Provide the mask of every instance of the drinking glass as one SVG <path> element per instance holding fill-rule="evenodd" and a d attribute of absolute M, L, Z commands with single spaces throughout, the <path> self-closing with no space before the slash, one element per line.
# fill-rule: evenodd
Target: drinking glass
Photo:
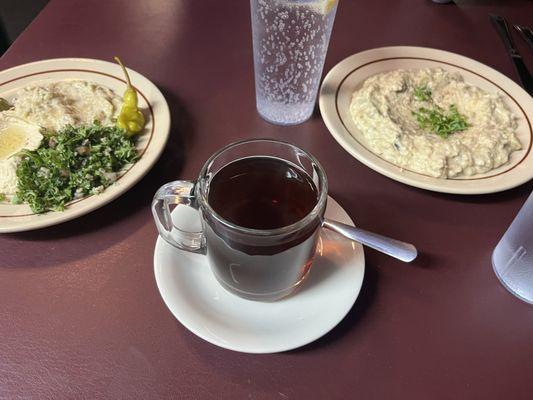
<path fill-rule="evenodd" d="M 317 93 L 337 7 L 337 0 L 251 0 L 251 9 L 256 97 L 257 110 L 264 119 L 275 124 L 286 125 L 298 124 L 310 118 L 314 109 Z"/>
<path fill-rule="evenodd" d="M 495 273 L 503 285 L 512 293 L 519 298 L 525 301 L 533 304 L 533 192 L 529 197 L 500 241 L 494 250 L 492 257 L 492 262 Z"/>

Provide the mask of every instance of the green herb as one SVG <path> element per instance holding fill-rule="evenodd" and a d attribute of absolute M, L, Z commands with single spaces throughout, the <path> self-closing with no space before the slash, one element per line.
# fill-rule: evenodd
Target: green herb
<path fill-rule="evenodd" d="M 2 193 L 0 193 L 0 202 L 5 201 L 6 199 L 6 195 Z"/>
<path fill-rule="evenodd" d="M 133 140 L 127 137 L 124 130 L 114 126 L 106 127 L 96 124 L 79 127 L 67 126 L 55 135 L 46 134 L 40 149 L 23 152 L 21 161 L 17 168 L 18 185 L 15 199 L 19 202 L 25 202 L 29 204 L 33 212 L 40 213 L 50 210 L 63 210 L 68 202 L 87 195 L 97 194 L 101 192 L 116 180 L 116 172 L 120 171 L 124 166 L 135 161 L 138 157 Z"/>
<path fill-rule="evenodd" d="M 13 107 L 6 99 L 2 98 L 0 98 L 0 112 L 3 111 L 5 111 L 10 109 Z"/>
<path fill-rule="evenodd" d="M 449 135 L 457 132 L 466 130 L 469 126 L 464 115 L 460 114 L 455 105 L 451 105 L 447 112 L 441 108 L 437 106 L 434 108 L 430 109 L 422 107 L 416 112 L 412 112 L 421 128 L 437 134 L 443 138 L 447 138 Z"/>
<path fill-rule="evenodd" d="M 415 88 L 414 93 L 415 98 L 420 101 L 430 101 L 431 99 L 432 93 L 431 89 L 428 86 L 424 85 Z"/>

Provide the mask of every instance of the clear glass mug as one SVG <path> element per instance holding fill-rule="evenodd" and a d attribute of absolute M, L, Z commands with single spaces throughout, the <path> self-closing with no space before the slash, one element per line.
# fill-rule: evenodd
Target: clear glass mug
<path fill-rule="evenodd" d="M 297 147 L 288 143 L 265 139 L 258 139 L 233 143 L 216 152 L 204 165 L 196 181 L 176 181 L 165 184 L 157 192 L 152 203 L 152 210 L 155 222 L 160 235 L 165 241 L 179 249 L 206 255 L 212 271 L 219 283 L 227 290 L 239 296 L 253 300 L 272 301 L 287 296 L 303 282 L 309 271 L 313 261 L 326 206 L 327 196 L 327 178 L 322 168 L 314 157 Z M 228 221 L 213 209 L 209 202 L 210 184 L 216 174 L 231 163 L 245 158 L 270 157 L 278 159 L 306 173 L 313 183 L 317 193 L 316 203 L 311 211 L 298 221 L 290 225 L 268 230 L 246 228 Z M 192 232 L 181 229 L 173 221 L 171 213 L 175 206 L 190 206 L 201 214 L 202 230 Z"/>

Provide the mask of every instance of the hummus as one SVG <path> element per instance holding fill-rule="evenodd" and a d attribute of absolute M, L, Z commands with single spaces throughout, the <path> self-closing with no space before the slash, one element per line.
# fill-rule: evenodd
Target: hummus
<path fill-rule="evenodd" d="M 56 82 L 40 83 L 26 87 L 16 92 L 14 96 L 10 99 L 10 103 L 14 106 L 14 110 L 7 111 L 18 117 L 49 130 L 56 131 L 67 125 L 79 125 L 92 124 L 96 119 L 103 125 L 112 125 L 119 112 L 122 103 L 121 98 L 109 89 L 88 81 L 78 80 L 66 80 Z"/>
<path fill-rule="evenodd" d="M 522 148 L 515 134 L 517 121 L 500 96 L 485 91 L 464 81 L 460 74 L 448 72 L 438 68 L 417 70 L 397 70 L 372 76 L 363 83 L 362 87 L 354 92 L 350 107 L 350 113 L 357 128 L 361 131 L 368 149 L 388 161 L 400 167 L 416 172 L 438 178 L 448 178 L 473 175 L 487 172 L 508 162 L 511 153 Z M 428 109 L 432 107 L 439 110 L 455 110 L 467 120 L 467 128 L 461 131 L 453 132 L 445 138 L 421 126 L 415 114 L 423 108 Z M 417 96 L 417 92 L 421 87 L 428 91 L 431 97 Z"/>

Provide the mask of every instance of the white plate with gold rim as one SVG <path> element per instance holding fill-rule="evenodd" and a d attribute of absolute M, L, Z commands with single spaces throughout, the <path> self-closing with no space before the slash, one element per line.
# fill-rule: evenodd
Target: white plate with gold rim
<path fill-rule="evenodd" d="M 141 156 L 137 162 L 121 172 L 117 181 L 100 194 L 87 197 L 69 203 L 64 211 L 34 214 L 26 204 L 16 205 L 0 201 L 0 233 L 24 231 L 50 226 L 73 219 L 99 208 L 121 195 L 139 181 L 151 168 L 161 155 L 168 139 L 170 127 L 170 114 L 168 104 L 159 89 L 145 77 L 135 71 L 128 69 L 132 82 L 139 94 L 139 106 L 144 112 L 147 123 L 143 132 L 138 138 L 136 146 Z M 13 93 L 22 88 L 41 81 L 51 82 L 64 80 L 77 79 L 91 81 L 111 89 L 121 97 L 126 88 L 123 73 L 118 65 L 107 61 L 77 58 L 43 60 L 18 66 L 0 72 L 0 96 L 9 100 Z"/>
<path fill-rule="evenodd" d="M 319 101 L 321 113 L 327 128 L 340 145 L 354 157 L 369 167 L 382 174 L 397 181 L 416 187 L 439 192 L 462 194 L 479 194 L 497 192 L 509 189 L 524 183 L 533 178 L 533 153 L 531 149 L 533 141 L 533 98 L 517 84 L 506 76 L 487 66 L 469 58 L 453 53 L 437 49 L 403 46 L 372 49 L 351 56 L 338 63 L 326 76 L 321 87 Z M 451 72 L 459 72 L 467 82 L 487 91 L 502 95 L 507 105 L 518 118 L 517 136 L 522 145 L 522 150 L 512 153 L 508 163 L 487 173 L 466 177 L 443 179 L 431 177 L 401 168 L 387 161 L 371 151 L 365 144 L 365 138 L 355 125 L 350 114 L 349 108 L 353 91 L 359 88 L 366 79 L 373 75 L 398 69 L 415 69 L 440 67 Z"/>
<path fill-rule="evenodd" d="M 227 349 L 249 353 L 270 353 L 286 351 L 303 346 L 323 336 L 337 325 L 351 309 L 359 294 L 363 281 L 365 265 L 362 245 L 345 238 L 325 228 L 321 233 L 315 260 L 308 276 L 294 294 L 274 302 L 261 302 L 244 299 L 226 291 L 217 281 L 210 269 L 206 256 L 179 250 L 158 237 L 154 253 L 154 269 L 157 286 L 164 301 L 171 312 L 187 329 L 208 342 Z M 349 216 L 336 201 L 329 197 L 325 217 L 353 225 Z M 172 213 L 180 212 L 178 219 L 184 228 L 198 228 L 200 222 L 195 214 L 186 209 L 181 212 L 178 206 Z"/>

